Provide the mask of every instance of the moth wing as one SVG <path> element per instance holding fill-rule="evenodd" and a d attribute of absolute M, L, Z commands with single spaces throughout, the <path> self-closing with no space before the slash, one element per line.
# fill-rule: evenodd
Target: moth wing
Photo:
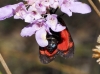
<path fill-rule="evenodd" d="M 47 64 L 54 60 L 54 59 L 56 56 L 58 52 L 58 50 L 56 50 L 52 53 L 48 52 L 46 47 L 39 47 L 39 56 L 40 60 L 43 64 Z"/>
<path fill-rule="evenodd" d="M 60 55 L 65 58 L 73 57 L 74 51 L 74 43 L 70 34 L 67 28 L 66 29 L 60 32 L 61 40 L 63 40 L 59 43 L 57 49 L 58 47 L 59 53 Z"/>
<path fill-rule="evenodd" d="M 64 28 L 64 30 L 60 32 L 61 40 L 60 44 L 59 42 L 57 49 L 58 47 L 59 53 L 60 55 L 65 58 L 73 57 L 74 51 L 74 43 L 70 34 L 67 27 L 66 28 L 65 30 Z M 66 26 L 65 22 L 64 22 L 62 18 L 58 17 L 58 21 L 64 26 Z"/>

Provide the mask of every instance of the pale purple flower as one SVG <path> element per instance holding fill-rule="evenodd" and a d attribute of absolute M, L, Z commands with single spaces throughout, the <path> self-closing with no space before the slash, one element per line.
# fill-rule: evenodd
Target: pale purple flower
<path fill-rule="evenodd" d="M 50 29 L 55 32 L 60 32 L 66 28 L 66 26 L 62 26 L 60 22 L 59 22 L 57 18 L 58 16 L 55 14 L 50 14 L 49 12 L 50 8 L 52 8 L 57 9 L 55 8 L 60 7 L 61 11 L 69 15 L 70 16 L 72 16 L 72 12 L 77 13 L 85 14 L 91 12 L 91 11 L 90 7 L 86 4 L 73 0 L 23 0 L 28 2 L 26 3 L 28 4 L 25 4 L 22 2 L 12 5 L 8 5 L 0 8 L 0 20 L 5 20 L 3 19 L 9 18 L 13 16 L 14 16 L 14 19 L 21 19 L 28 23 L 29 23 L 31 24 L 25 27 L 21 30 L 21 36 L 24 37 L 32 36 L 34 33 L 35 35 L 36 40 L 39 45 L 39 46 L 44 47 L 48 45 L 48 40 L 46 38 L 47 33 L 52 35 L 52 32 L 51 34 Z"/>
<path fill-rule="evenodd" d="M 37 13 L 39 12 L 34 11 L 33 12 L 29 12 L 24 19 L 25 19 L 25 22 L 32 23 L 36 20 L 43 18 L 41 15 L 42 14 Z"/>
<path fill-rule="evenodd" d="M 33 36 L 31 35 L 35 34 L 36 31 L 40 29 L 40 26 L 39 28 L 37 24 L 31 24 L 23 28 L 21 32 L 21 36 L 24 37 Z"/>
<path fill-rule="evenodd" d="M 58 22 L 57 22 L 57 18 L 56 18 L 57 16 L 53 14 L 53 15 L 49 15 L 47 16 L 47 21 L 44 19 L 37 20 L 35 21 L 31 24 L 23 28 L 21 32 L 21 35 L 23 37 L 25 36 L 28 37 L 28 36 L 32 36 L 33 34 L 35 34 L 35 38 L 36 38 L 36 40 L 39 45 L 39 46 L 43 47 L 48 45 L 48 42 L 46 38 L 46 35 L 48 31 L 49 34 L 53 34 L 50 32 L 49 28 L 51 28 L 53 31 L 55 31 L 55 32 L 59 32 L 65 29 L 66 27 L 61 25 L 61 24 L 58 24 Z M 52 19 L 52 20 L 50 20 L 50 17 L 52 17 L 51 19 Z M 51 22 L 47 22 L 47 21 L 51 21 Z M 53 21 L 53 20 L 56 20 L 56 21 Z M 55 18 L 53 19 L 53 17 Z M 52 22 L 54 22 L 53 24 Z M 54 24 L 55 23 L 55 24 Z M 51 25 L 50 25 L 51 24 Z"/>
<path fill-rule="evenodd" d="M 37 2 L 36 4 L 35 2 L 35 7 L 40 14 L 45 14 L 46 12 L 46 6 L 44 6 L 41 2 Z"/>
<path fill-rule="evenodd" d="M 26 16 L 28 12 L 26 9 L 26 8 L 24 4 L 22 5 L 17 7 L 15 11 L 14 19 L 24 19 Z"/>
<path fill-rule="evenodd" d="M 39 0 L 41 1 L 41 5 L 42 4 L 47 8 L 49 8 L 50 4 L 50 0 Z"/>
<path fill-rule="evenodd" d="M 39 46 L 44 47 L 48 45 L 48 42 L 46 38 L 47 31 L 45 30 L 47 30 L 45 24 L 44 20 L 38 20 L 40 21 L 35 21 L 34 23 L 27 26 L 22 29 L 21 34 L 22 37 L 27 36 L 25 37 L 30 36 L 32 36 L 34 33 L 35 35 L 36 40 L 39 45 Z"/>
<path fill-rule="evenodd" d="M 48 45 L 48 40 L 47 42 L 46 35 L 47 33 L 45 29 L 45 26 L 42 27 L 36 32 L 35 37 L 38 44 L 42 47 L 44 47 Z"/>
<path fill-rule="evenodd" d="M 65 29 L 66 27 L 61 25 L 58 21 L 57 19 L 57 15 L 55 14 L 51 14 L 53 15 L 48 14 L 46 18 L 47 22 L 46 20 L 46 23 L 53 31 L 58 32 L 59 32 Z"/>
<path fill-rule="evenodd" d="M 37 11 L 36 6 L 35 8 L 35 3 L 29 7 L 28 10 L 29 12 L 36 11 Z"/>
<path fill-rule="evenodd" d="M 50 7 L 54 8 L 55 10 L 57 8 L 59 4 L 58 1 L 59 0 L 50 0 Z"/>
<path fill-rule="evenodd" d="M 35 34 L 35 32 L 41 28 L 44 24 L 44 20 L 42 18 L 41 20 L 37 20 L 27 26 L 22 29 L 21 34 L 22 37 L 27 36 L 25 37 L 29 36 L 33 36 L 31 35 Z"/>
<path fill-rule="evenodd" d="M 21 19 L 26 21 L 24 22 L 31 23 L 35 21 L 33 20 L 41 19 L 42 18 L 41 14 L 37 11 L 36 10 L 34 11 L 28 11 L 25 6 L 21 1 L 20 3 L 19 3 L 12 5 L 8 5 L 1 8 L 0 9 L 0 20 L 5 20 L 3 19 L 9 18 L 13 16 L 14 16 L 14 19 Z"/>
<path fill-rule="evenodd" d="M 72 12 L 77 13 L 86 14 L 91 12 L 91 8 L 89 7 L 90 6 L 84 3 L 73 0 L 59 0 L 59 6 L 61 9 L 61 11 L 67 14 L 69 15 L 67 16 L 72 16 Z"/>
<path fill-rule="evenodd" d="M 49 27 L 54 26 L 55 27 L 58 22 L 57 17 L 57 15 L 55 14 L 48 14 L 46 18 L 47 22 L 46 20 L 46 25 L 47 23 Z"/>
<path fill-rule="evenodd" d="M 28 11 L 33 12 L 34 12 L 34 11 L 39 13 L 41 16 L 41 14 L 45 14 L 46 12 L 46 8 L 42 3 L 37 1 L 38 2 L 36 2 L 28 8 Z"/>
<path fill-rule="evenodd" d="M 25 22 L 29 23 L 33 23 L 35 19 L 34 18 L 33 13 L 29 13 L 25 15 L 27 16 L 24 17 Z"/>
<path fill-rule="evenodd" d="M 30 23 L 35 22 L 33 21 L 41 18 L 43 17 L 41 15 L 37 10 L 31 11 L 31 8 L 30 10 L 26 10 L 26 9 L 25 5 L 22 6 L 17 8 L 16 11 L 15 16 L 14 14 L 14 19 L 24 19 L 26 21 L 24 22 Z"/>
<path fill-rule="evenodd" d="M 15 13 L 16 8 L 19 6 L 23 5 L 23 3 L 21 2 L 13 5 L 8 5 L 0 8 L 0 20 L 4 20 L 4 19 L 12 17 Z"/>

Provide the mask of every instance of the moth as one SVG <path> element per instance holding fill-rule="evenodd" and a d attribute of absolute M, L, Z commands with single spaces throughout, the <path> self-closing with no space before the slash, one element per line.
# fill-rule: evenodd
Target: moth
<path fill-rule="evenodd" d="M 47 36 L 46 37 L 48 41 L 48 46 L 44 47 L 40 47 L 39 45 L 39 56 L 40 60 L 43 64 L 47 64 L 54 60 L 54 57 L 55 59 L 57 55 L 61 55 L 59 56 L 66 58 L 64 59 L 71 57 L 73 57 L 74 51 L 74 43 L 72 39 L 71 34 L 69 32 L 67 26 L 66 29 L 62 30 L 64 31 L 59 32 L 55 32 L 50 29 L 50 31 L 52 34 L 53 35 L 47 34 Z M 62 25 L 66 26 L 66 25 L 62 19 L 63 18 L 58 17 L 58 20 Z"/>

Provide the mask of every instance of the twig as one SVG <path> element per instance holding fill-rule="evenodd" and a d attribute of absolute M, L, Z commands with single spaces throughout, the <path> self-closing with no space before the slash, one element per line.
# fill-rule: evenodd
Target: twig
<path fill-rule="evenodd" d="M 94 9 L 100 18 L 100 12 L 93 2 L 92 0 L 88 0 L 91 5 Z M 100 0 L 99 1 L 100 3 Z"/>
<path fill-rule="evenodd" d="M 4 68 L 7 74 L 11 74 L 11 73 L 8 67 L 1 54 L 0 55 L 0 61 Z"/>

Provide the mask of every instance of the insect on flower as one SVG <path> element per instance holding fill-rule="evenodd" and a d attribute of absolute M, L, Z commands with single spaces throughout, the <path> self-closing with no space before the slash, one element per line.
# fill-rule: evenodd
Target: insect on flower
<path fill-rule="evenodd" d="M 35 37 L 37 42 L 39 46 L 40 61 L 45 64 L 49 63 L 50 62 L 58 55 L 65 58 L 72 57 L 74 53 L 74 43 L 70 34 L 66 26 L 66 25 L 60 16 L 56 13 L 59 7 L 59 10 L 60 8 L 62 12 L 67 14 L 68 16 L 72 16 L 72 12 L 75 13 L 77 13 L 86 14 L 91 12 L 91 8 L 87 4 L 74 0 L 24 0 L 24 2 L 20 2 L 16 4 L 11 5 L 7 5 L 3 7 L 0 8 L 0 20 L 4 20 L 13 16 L 14 16 L 14 19 L 19 19 L 23 20 L 27 23 L 30 25 L 28 25 L 22 29 L 20 35 L 23 37 L 29 37 L 35 34 Z"/>
<path fill-rule="evenodd" d="M 59 54 L 60 56 L 65 58 L 65 59 L 69 57 L 72 57 L 74 53 L 74 43 L 70 34 L 66 26 L 66 29 L 65 29 L 60 32 L 55 32 L 51 30 L 49 31 L 53 34 L 51 35 L 47 34 L 46 39 L 47 37 L 48 43 L 49 44 L 45 47 L 39 47 L 39 52 L 40 56 L 38 57 L 40 57 L 40 61 L 45 64 L 49 63 L 50 62 Z M 65 25 L 64 21 L 60 18 L 58 18 L 59 22 L 63 25 Z"/>

